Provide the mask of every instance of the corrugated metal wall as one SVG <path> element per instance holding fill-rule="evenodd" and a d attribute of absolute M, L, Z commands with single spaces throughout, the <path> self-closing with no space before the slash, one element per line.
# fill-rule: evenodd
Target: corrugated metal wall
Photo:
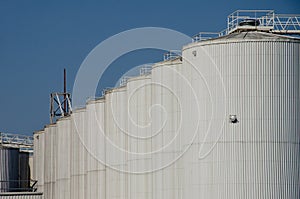
<path fill-rule="evenodd" d="M 299 72 L 300 60 L 299 41 L 285 38 L 274 38 L 270 35 L 263 34 L 256 37 L 223 38 L 191 44 L 183 48 L 183 60 L 177 59 L 154 64 L 151 74 L 130 79 L 125 87 L 116 88 L 106 93 L 105 98 L 89 101 L 85 108 L 77 110 L 71 115 L 35 134 L 35 176 L 39 180 L 38 191 L 44 191 L 46 199 L 51 198 L 59 199 L 76 198 L 150 198 L 154 199 L 179 198 L 200 198 L 225 199 L 256 198 L 299 199 L 299 150 L 300 133 L 299 122 Z M 239 122 L 234 124 L 229 122 L 229 115 L 236 115 Z"/>

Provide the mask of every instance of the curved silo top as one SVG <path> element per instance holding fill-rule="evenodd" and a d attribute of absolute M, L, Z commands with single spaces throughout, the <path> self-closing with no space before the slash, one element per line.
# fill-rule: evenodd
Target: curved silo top
<path fill-rule="evenodd" d="M 231 43 L 237 42 L 258 41 L 274 41 L 272 42 L 278 41 L 299 42 L 300 42 L 300 38 L 290 36 L 275 34 L 266 32 L 254 31 L 246 31 L 244 32 L 237 32 L 233 33 L 223 36 L 211 39 L 203 40 L 198 42 L 194 42 L 187 45 L 183 47 L 183 50 L 189 49 L 189 48 L 197 46 L 208 45 L 212 44 Z"/>
<path fill-rule="evenodd" d="M 172 59 L 159 62 L 155 63 L 152 67 L 153 68 L 159 67 L 167 65 L 172 65 L 181 64 L 182 62 L 182 58 L 181 56 L 179 57 Z"/>

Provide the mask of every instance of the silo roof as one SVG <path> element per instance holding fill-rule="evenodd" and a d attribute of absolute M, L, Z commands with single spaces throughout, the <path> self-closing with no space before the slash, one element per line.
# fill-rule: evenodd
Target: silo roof
<path fill-rule="evenodd" d="M 226 39 L 224 40 L 233 39 L 263 39 L 280 40 L 289 40 L 294 39 L 300 41 L 300 38 L 293 37 L 289 36 L 287 36 L 276 34 L 269 33 L 265 32 L 255 31 L 247 31 L 249 32 L 232 33 L 225 36 L 214 39 L 211 40 L 222 39 Z"/>
<path fill-rule="evenodd" d="M 183 47 L 183 49 L 187 49 L 194 46 L 212 44 L 219 43 L 234 42 L 253 41 L 260 41 L 258 40 L 267 41 L 289 41 L 300 42 L 300 38 L 284 35 L 275 34 L 266 32 L 256 31 L 247 31 L 243 32 L 237 32 L 233 33 L 223 36 L 211 39 L 209 39 L 197 42 L 191 43 Z"/>

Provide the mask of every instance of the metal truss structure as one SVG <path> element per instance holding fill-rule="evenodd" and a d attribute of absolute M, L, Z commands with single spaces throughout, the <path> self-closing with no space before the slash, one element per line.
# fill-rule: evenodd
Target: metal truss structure
<path fill-rule="evenodd" d="M 67 116 L 71 114 L 72 112 L 72 108 L 71 104 L 70 93 L 61 93 L 55 92 L 50 94 L 50 122 L 51 124 L 55 122 L 58 118 Z"/>
<path fill-rule="evenodd" d="M 0 132 L 0 145 L 4 147 L 15 148 L 19 148 L 21 152 L 22 151 L 29 152 L 33 152 L 33 136 L 20 135 L 16 134 L 4 133 Z"/>
<path fill-rule="evenodd" d="M 238 10 L 230 14 L 227 18 L 227 28 L 220 32 L 201 32 L 194 36 L 193 37 L 193 42 L 196 42 L 208 39 L 219 37 L 235 32 L 239 32 L 247 30 L 252 30 L 263 31 L 272 33 L 277 34 L 289 34 L 291 35 L 296 34 L 300 34 L 300 14 L 296 15 L 290 14 L 277 14 L 272 10 Z M 259 22 L 257 26 L 246 25 L 242 25 L 241 21 L 242 22 L 246 20 L 254 20 Z"/>

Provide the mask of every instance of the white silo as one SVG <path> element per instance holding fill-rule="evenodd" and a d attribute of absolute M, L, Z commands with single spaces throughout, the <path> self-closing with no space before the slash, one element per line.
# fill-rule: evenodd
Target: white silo
<path fill-rule="evenodd" d="M 178 56 L 177 58 L 161 62 L 153 65 L 152 72 L 152 90 L 151 94 L 152 102 L 151 118 L 152 132 L 152 170 L 151 175 L 153 179 L 153 198 L 177 198 L 181 196 L 181 191 L 179 184 L 182 179 L 181 176 L 181 167 L 180 169 L 181 160 L 178 160 L 182 151 L 183 147 L 180 146 L 181 138 L 180 126 L 181 122 L 181 113 L 180 108 L 182 101 L 182 94 L 180 90 L 185 83 L 183 79 L 180 75 L 182 74 L 181 70 L 182 64 L 181 58 Z"/>
<path fill-rule="evenodd" d="M 106 170 L 106 193 L 107 197 L 118 198 L 126 198 L 127 188 L 126 186 L 127 182 L 126 176 L 123 171 L 127 168 L 126 155 L 126 148 L 127 144 L 126 142 L 127 120 L 127 98 L 126 87 L 118 87 L 120 88 L 113 89 L 106 92 L 105 97 L 105 124 L 102 128 L 105 126 L 105 138 L 105 150 L 106 154 L 105 158 Z"/>
<path fill-rule="evenodd" d="M 38 132 L 34 135 L 37 137 L 35 137 L 38 143 L 38 149 L 39 150 L 35 151 L 37 160 L 36 168 L 35 168 L 37 172 L 36 171 L 37 175 L 36 178 L 38 182 L 37 183 L 37 188 L 39 192 L 44 192 L 44 179 L 45 173 L 44 166 L 45 160 L 44 162 L 45 148 L 45 137 L 44 130 Z"/>
<path fill-rule="evenodd" d="M 59 189 L 58 193 L 59 194 L 54 197 L 61 198 L 70 198 L 71 192 L 70 188 L 71 186 L 71 174 L 70 170 L 71 162 L 71 142 L 70 138 L 71 134 L 72 133 L 70 128 L 71 122 L 71 117 L 65 117 L 58 120 L 56 125 L 57 127 L 57 140 L 54 141 L 57 143 L 57 153 L 56 172 L 56 188 Z"/>
<path fill-rule="evenodd" d="M 220 198 L 224 199 L 243 198 L 299 198 L 299 116 L 299 52 L 300 43 L 299 39 L 262 32 L 252 31 L 248 32 L 234 33 L 219 38 L 190 44 L 183 48 L 184 64 L 201 74 L 205 80 L 206 88 L 212 96 L 222 96 L 222 98 L 212 98 L 208 106 L 217 107 L 224 104 L 224 109 L 212 109 L 210 122 L 215 127 L 208 130 L 208 134 L 198 141 L 199 151 L 198 158 L 191 159 L 191 165 L 195 164 L 197 167 L 184 168 L 193 173 L 200 173 L 201 175 L 189 175 L 191 183 L 185 183 L 185 189 L 192 193 L 188 198 Z M 223 113 L 225 113 L 225 122 L 223 128 L 217 128 L 223 125 Z M 204 86 L 199 75 L 198 85 Z M 204 103 L 203 99 L 199 98 L 199 102 Z M 237 117 L 234 122 L 231 117 Z M 202 132 L 198 133 L 202 136 Z"/>
<path fill-rule="evenodd" d="M 92 100 L 87 103 L 87 122 L 88 120 L 87 133 L 88 137 L 87 144 L 88 153 L 87 154 L 87 168 L 86 185 L 87 183 L 86 196 L 88 198 L 105 198 L 105 191 L 106 187 L 105 182 L 105 172 L 106 168 L 105 163 L 105 147 L 104 124 L 104 99 L 98 99 L 96 100 Z"/>
<path fill-rule="evenodd" d="M 57 145 L 57 135 L 58 127 L 57 129 L 56 125 L 51 125 L 49 126 L 50 140 L 50 144 L 51 152 L 50 150 L 51 164 L 50 171 L 51 175 L 50 176 L 51 192 L 52 198 L 57 198 L 56 195 L 57 194 L 56 187 L 57 169 L 57 152 L 58 154 Z"/>
<path fill-rule="evenodd" d="M 111 140 L 117 147 L 113 155 L 116 159 L 113 162 L 119 165 L 111 165 L 109 160 L 108 162 L 106 158 L 106 164 L 112 166 L 116 173 L 116 181 L 115 183 L 117 191 L 116 198 L 122 198 L 127 199 L 127 188 L 128 190 L 127 181 L 127 176 L 125 172 L 128 166 L 127 161 L 127 154 L 126 152 L 128 147 L 127 138 L 127 115 L 128 117 L 127 110 L 127 94 L 126 87 L 122 87 L 113 90 L 111 94 L 111 98 L 108 102 L 112 112 L 112 117 L 114 125 L 113 131 L 110 133 L 113 133 L 113 140 Z M 110 144 L 108 140 L 106 140 L 106 150 L 108 152 Z"/>
<path fill-rule="evenodd" d="M 71 122 L 72 126 L 71 133 L 71 166 L 70 164 L 71 172 L 71 198 L 76 198 L 80 199 L 85 197 L 85 193 L 86 187 L 85 181 L 86 173 L 85 168 L 86 164 L 85 157 L 86 159 L 85 137 L 87 132 L 86 109 L 87 108 L 82 108 L 75 110 L 73 114 L 71 116 Z"/>
<path fill-rule="evenodd" d="M 128 141 L 127 154 L 128 169 L 126 170 L 128 177 L 128 198 L 151 198 L 152 193 L 147 190 L 152 190 L 152 179 L 150 175 L 145 172 L 151 169 L 151 122 L 150 118 L 151 100 L 151 75 L 143 75 L 136 77 L 132 78 L 127 81 L 127 100 L 128 104 L 126 114 L 127 112 L 128 131 L 126 132 Z"/>
<path fill-rule="evenodd" d="M 89 148 L 92 151 L 87 151 L 87 155 L 86 159 L 87 163 L 86 171 L 87 175 L 86 176 L 86 180 L 87 188 L 85 192 L 86 196 L 84 197 L 89 198 L 95 197 L 97 190 L 94 187 L 98 181 L 94 180 L 93 176 L 96 176 L 97 161 L 93 155 L 96 153 L 96 145 L 94 141 L 93 140 L 97 141 L 97 135 L 95 131 L 96 124 L 95 101 L 96 100 L 91 100 L 87 102 L 86 109 L 87 113 L 86 114 L 88 124 L 87 125 L 87 138 L 86 143 Z"/>
<path fill-rule="evenodd" d="M 43 153 L 44 161 L 44 196 L 47 198 L 52 198 L 51 191 L 52 193 L 51 181 L 50 183 L 51 173 L 51 169 L 52 165 L 50 156 L 51 148 L 50 150 L 51 145 L 50 134 L 50 125 L 47 125 L 45 129 L 44 130 L 44 155 Z"/>

